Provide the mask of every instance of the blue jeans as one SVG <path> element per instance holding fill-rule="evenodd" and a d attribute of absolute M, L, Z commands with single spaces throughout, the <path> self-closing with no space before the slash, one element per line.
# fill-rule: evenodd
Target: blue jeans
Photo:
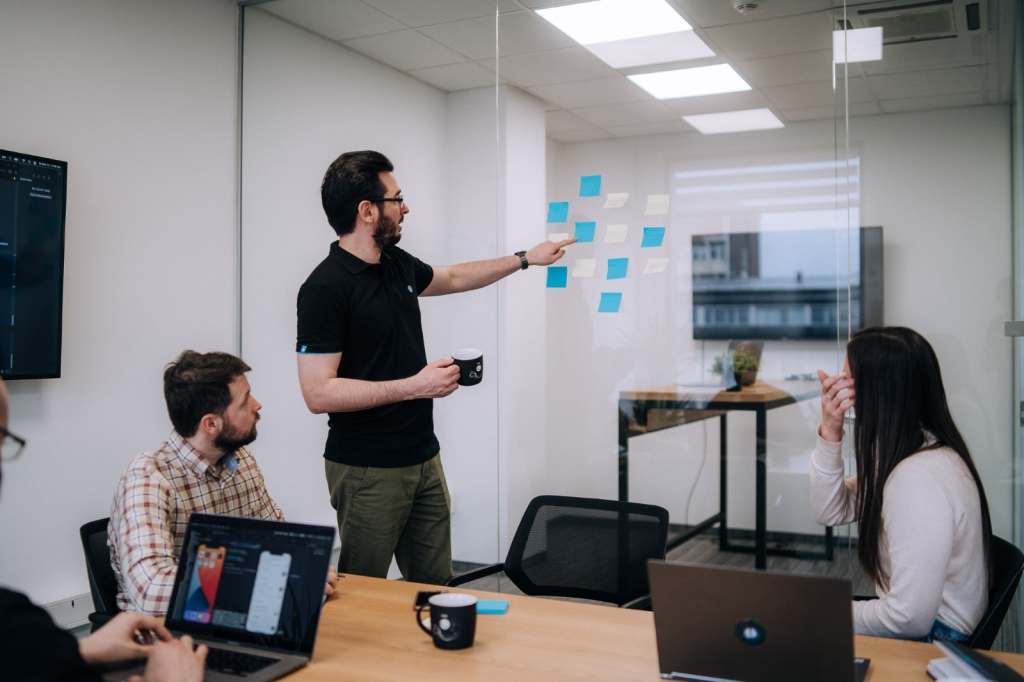
<path fill-rule="evenodd" d="M 924 637 L 921 641 L 929 643 L 933 642 L 935 636 L 940 636 L 953 641 L 960 642 L 965 642 L 970 638 L 970 634 L 965 634 L 936 619 L 928 635 Z"/>

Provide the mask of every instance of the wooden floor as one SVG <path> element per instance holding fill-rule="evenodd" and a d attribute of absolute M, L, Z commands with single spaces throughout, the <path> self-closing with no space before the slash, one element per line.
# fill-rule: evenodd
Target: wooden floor
<path fill-rule="evenodd" d="M 866 595 L 875 595 L 874 583 L 864 575 L 856 556 L 856 548 L 844 537 L 836 537 L 834 560 L 828 561 L 822 558 L 803 558 L 769 557 L 768 570 L 791 573 L 845 578 L 853 581 L 853 594 Z M 668 552 L 666 560 L 670 562 L 702 564 L 754 568 L 754 555 L 748 553 L 719 551 L 717 532 L 712 531 L 701 535 Z M 993 650 L 1019 653 L 1018 638 L 1018 610 L 1016 596 L 993 646 Z M 522 594 L 502 573 L 466 584 L 466 587 L 512 594 Z M 796 541 L 792 538 L 774 536 L 769 534 L 769 547 L 775 542 L 783 542 L 789 546 L 820 554 L 823 542 L 818 540 L 807 542 Z M 456 572 L 473 567 L 456 565 Z"/>

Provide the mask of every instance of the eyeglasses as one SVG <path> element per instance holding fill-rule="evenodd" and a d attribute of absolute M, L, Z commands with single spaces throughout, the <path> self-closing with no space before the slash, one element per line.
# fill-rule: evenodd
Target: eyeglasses
<path fill-rule="evenodd" d="M 398 202 L 400 211 L 405 205 L 404 197 L 393 197 L 391 198 L 378 198 L 368 199 L 368 201 L 375 202 Z"/>
<path fill-rule="evenodd" d="M 11 433 L 4 428 L 0 426 L 0 456 L 0 460 L 5 461 L 13 461 L 19 457 L 26 443 L 24 439 Z"/>

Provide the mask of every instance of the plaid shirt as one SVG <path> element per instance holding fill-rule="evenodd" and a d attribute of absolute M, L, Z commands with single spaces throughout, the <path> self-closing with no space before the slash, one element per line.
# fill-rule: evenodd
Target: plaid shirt
<path fill-rule="evenodd" d="M 225 457 L 213 467 L 179 434 L 173 431 L 161 450 L 136 456 L 120 480 L 112 506 L 108 533 L 111 561 L 118 584 L 117 606 L 122 610 L 158 615 L 166 615 L 176 573 L 178 558 L 189 516 L 194 512 L 283 520 L 283 513 L 267 492 L 261 472 L 250 452 L 244 447 Z"/>

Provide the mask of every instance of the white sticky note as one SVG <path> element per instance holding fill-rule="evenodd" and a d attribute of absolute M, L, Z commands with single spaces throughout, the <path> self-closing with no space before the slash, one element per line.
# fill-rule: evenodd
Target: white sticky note
<path fill-rule="evenodd" d="M 643 275 L 663 272 L 667 267 L 669 262 L 669 258 L 649 258 L 642 273 Z"/>
<path fill-rule="evenodd" d="M 549 241 L 553 242 L 557 242 L 562 241 L 569 239 L 568 233 L 550 233 L 548 236 Z"/>
<path fill-rule="evenodd" d="M 628 224 L 608 224 L 604 243 L 624 243 L 626 239 L 628 228 Z"/>
<path fill-rule="evenodd" d="M 589 278 L 593 277 L 596 269 L 596 259 L 576 259 L 572 273 L 573 277 Z"/>
<path fill-rule="evenodd" d="M 645 215 L 664 215 L 668 213 L 669 203 L 669 195 L 649 195 Z"/>
<path fill-rule="evenodd" d="M 606 201 L 603 208 L 620 208 L 625 205 L 629 195 L 628 193 L 608 193 Z"/>

